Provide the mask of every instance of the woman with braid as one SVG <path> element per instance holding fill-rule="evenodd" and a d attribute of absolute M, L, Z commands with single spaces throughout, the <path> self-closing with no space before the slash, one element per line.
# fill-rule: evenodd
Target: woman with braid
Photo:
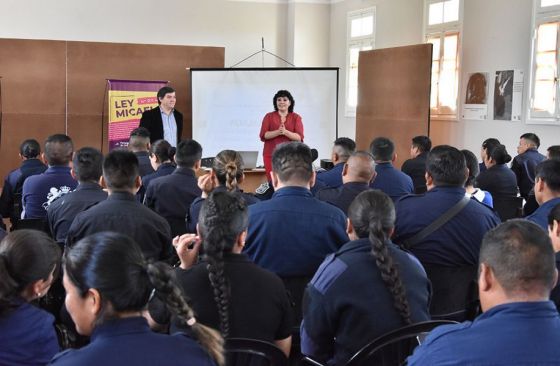
<path fill-rule="evenodd" d="M 371 190 L 360 193 L 349 207 L 347 232 L 351 241 L 342 246 L 337 252 L 327 257 L 317 271 L 307 288 L 304 299 L 304 317 L 301 328 L 301 348 L 303 354 L 329 365 L 343 365 L 362 347 L 376 338 L 388 332 L 412 323 L 429 320 L 430 285 L 427 276 L 419 262 L 411 255 L 399 249 L 390 239 L 394 229 L 395 211 L 392 200 L 385 194 L 378 190 Z"/>
<path fill-rule="evenodd" d="M 218 332 L 200 324 L 182 296 L 180 289 L 175 285 L 169 267 L 163 263 L 146 262 L 138 245 L 126 235 L 110 232 L 101 232 L 83 239 L 65 253 L 63 260 L 64 277 L 63 282 L 66 292 L 66 307 L 74 322 L 78 333 L 91 337 L 91 343 L 80 349 L 62 352 L 52 359 L 51 364 L 58 365 L 196 365 L 224 365 L 223 342 Z M 189 332 L 169 335 L 152 332 L 142 314 L 149 299 L 154 296 L 160 298 L 177 317 L 177 321 L 189 328 Z"/>
<path fill-rule="evenodd" d="M 259 199 L 250 194 L 242 192 L 239 187 L 244 178 L 243 169 L 244 171 L 244 163 L 242 157 L 237 151 L 231 150 L 224 150 L 217 154 L 214 159 L 211 173 L 203 176 L 199 178 L 199 187 L 202 191 L 202 196 L 194 200 L 190 207 L 187 217 L 187 231 L 191 233 L 195 233 L 201 206 L 204 201 L 212 191 L 218 191 L 239 192 L 244 201 L 249 205 L 259 202 Z"/>
<path fill-rule="evenodd" d="M 248 210 L 245 201 L 238 193 L 215 191 L 202 204 L 198 225 L 199 236 L 186 234 L 175 240 L 174 245 L 181 262 L 181 268 L 177 270 L 176 277 L 184 292 L 190 299 L 198 321 L 213 328 L 220 329 L 223 337 L 248 338 L 266 341 L 276 345 L 288 356 L 291 345 L 292 309 L 282 281 L 274 274 L 254 265 L 242 252 L 247 234 Z M 158 299 L 154 299 L 150 305 L 150 314 L 156 323 L 163 324 L 171 323 L 171 333 L 184 327 L 177 320 L 175 316 L 171 318 L 162 310 Z M 193 265 L 201 245 L 205 254 L 201 263 Z"/>

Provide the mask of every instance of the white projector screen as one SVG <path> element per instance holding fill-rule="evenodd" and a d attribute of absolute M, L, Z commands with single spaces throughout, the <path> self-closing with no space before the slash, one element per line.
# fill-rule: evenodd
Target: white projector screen
<path fill-rule="evenodd" d="M 241 151 L 259 151 L 257 166 L 263 166 L 262 150 L 264 146 L 259 137 L 262 120 L 266 113 L 273 111 L 273 97 L 278 90 L 287 89 L 295 99 L 294 111 L 302 117 L 304 129 L 304 142 L 309 146 L 318 150 L 320 159 L 330 159 L 333 141 L 337 138 L 338 68 L 244 69 L 191 69 L 192 115 L 192 137 L 203 146 L 203 157 L 212 157 L 224 149 L 231 149 Z"/>

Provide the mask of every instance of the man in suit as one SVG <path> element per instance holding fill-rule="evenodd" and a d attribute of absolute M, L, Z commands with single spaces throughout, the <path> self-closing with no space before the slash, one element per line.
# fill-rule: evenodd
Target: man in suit
<path fill-rule="evenodd" d="M 167 141 L 175 148 L 182 135 L 183 123 L 183 115 L 175 109 L 176 99 L 175 90 L 169 86 L 165 86 L 158 91 L 157 96 L 159 106 L 143 113 L 140 122 L 140 127 L 144 127 L 150 131 L 150 142 L 152 143 L 163 138 Z"/>

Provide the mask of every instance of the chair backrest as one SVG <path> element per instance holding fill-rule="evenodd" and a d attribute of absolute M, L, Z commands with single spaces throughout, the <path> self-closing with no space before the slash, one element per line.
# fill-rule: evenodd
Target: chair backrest
<path fill-rule="evenodd" d="M 505 221 L 510 219 L 522 217 L 523 213 L 523 197 L 507 196 L 497 196 L 493 198 L 493 206 L 502 221 Z"/>
<path fill-rule="evenodd" d="M 401 365 L 420 343 L 421 344 L 429 332 L 438 326 L 448 324 L 458 324 L 458 322 L 441 320 L 429 321 L 412 324 L 387 333 L 374 340 L 365 346 L 354 355 L 345 366 L 361 366 L 370 365 L 389 366 Z"/>
<path fill-rule="evenodd" d="M 48 227 L 45 219 L 39 218 L 29 218 L 27 219 L 21 219 L 14 223 L 11 229 L 11 231 L 19 230 L 24 229 L 32 229 L 41 231 L 45 232 L 50 235 L 50 231 Z"/>
<path fill-rule="evenodd" d="M 267 342 L 253 339 L 241 338 L 228 338 L 225 343 L 226 355 L 226 366 L 288 366 L 288 359 L 284 353 L 279 348 L 272 344 Z"/>

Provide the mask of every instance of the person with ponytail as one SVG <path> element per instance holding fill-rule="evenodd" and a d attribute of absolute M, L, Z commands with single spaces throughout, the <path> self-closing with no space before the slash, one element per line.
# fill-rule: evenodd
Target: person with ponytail
<path fill-rule="evenodd" d="M 215 191 L 239 192 L 246 203 L 250 205 L 260 201 L 252 194 L 242 192 L 239 187 L 244 178 L 244 163 L 242 157 L 237 151 L 231 150 L 224 150 L 217 154 L 213 161 L 211 174 L 207 174 L 199 178 L 199 187 L 202 191 L 202 195 L 193 201 L 190 207 L 189 212 L 186 218 L 187 226 L 187 231 L 195 234 L 200 210 L 203 202 L 208 196 L 210 192 Z"/>
<path fill-rule="evenodd" d="M 209 365 L 224 365 L 223 341 L 218 332 L 200 324 L 173 279 L 171 269 L 162 262 L 153 263 L 145 260 L 140 247 L 128 236 L 112 232 L 100 232 L 84 238 L 66 252 L 63 259 L 64 278 L 63 283 L 66 290 L 66 306 L 79 334 L 92 337 L 90 344 L 80 349 L 68 350 L 57 355 L 50 362 L 54 365 Z M 177 321 L 185 325 L 190 332 L 169 335 L 152 332 L 143 313 L 149 299 L 155 295 L 176 315 Z"/>
<path fill-rule="evenodd" d="M 304 317 L 301 327 L 301 353 L 328 365 L 344 365 L 354 353 L 376 338 L 388 332 L 413 323 L 429 320 L 430 283 L 424 270 L 416 258 L 398 248 L 390 239 L 394 230 L 395 212 L 392 200 L 385 194 L 377 189 L 360 193 L 349 207 L 347 232 L 351 241 L 342 246 L 337 253 L 329 255 L 321 265 L 306 289 L 304 300 Z"/>
<path fill-rule="evenodd" d="M 484 162 L 487 169 L 481 172 L 476 179 L 476 187 L 489 192 L 494 199 L 502 197 L 514 197 L 518 195 L 517 181 L 515 174 L 507 165 L 513 158 L 508 153 L 505 146 L 500 144 L 496 144 L 487 148 Z"/>
<path fill-rule="evenodd" d="M 170 143 L 165 140 L 158 140 L 150 146 L 149 158 L 154 172 L 143 177 L 142 178 L 142 185 L 145 191 L 149 186 L 150 182 L 154 179 L 171 174 L 175 170 L 174 157 L 176 148 L 172 147 Z"/>
<path fill-rule="evenodd" d="M 275 344 L 288 356 L 291 348 L 292 309 L 283 283 L 276 275 L 257 266 L 241 253 L 244 247 L 248 223 L 248 211 L 246 202 L 240 194 L 223 191 L 216 191 L 211 193 L 202 205 L 198 225 L 199 237 L 188 233 L 174 240 L 177 253 L 181 261 L 181 268 L 177 270 L 176 277 L 185 294 L 190 297 L 192 307 L 198 315 L 197 321 L 214 328 L 220 329 L 223 337 L 248 338 L 261 340 Z M 170 329 L 172 333 L 185 327 L 174 317 L 170 318 L 168 313 L 161 308 L 159 299 L 154 299 L 150 305 L 150 314 L 156 323 L 161 324 L 171 323 Z M 193 265 L 201 245 L 205 251 L 204 260 L 200 263 Z"/>
<path fill-rule="evenodd" d="M 54 325 L 55 320 L 52 315 L 29 303 L 46 295 L 60 267 L 60 250 L 57 244 L 43 232 L 32 230 L 18 230 L 7 235 L 0 243 L 0 365 L 45 365 L 60 350 Z"/>

